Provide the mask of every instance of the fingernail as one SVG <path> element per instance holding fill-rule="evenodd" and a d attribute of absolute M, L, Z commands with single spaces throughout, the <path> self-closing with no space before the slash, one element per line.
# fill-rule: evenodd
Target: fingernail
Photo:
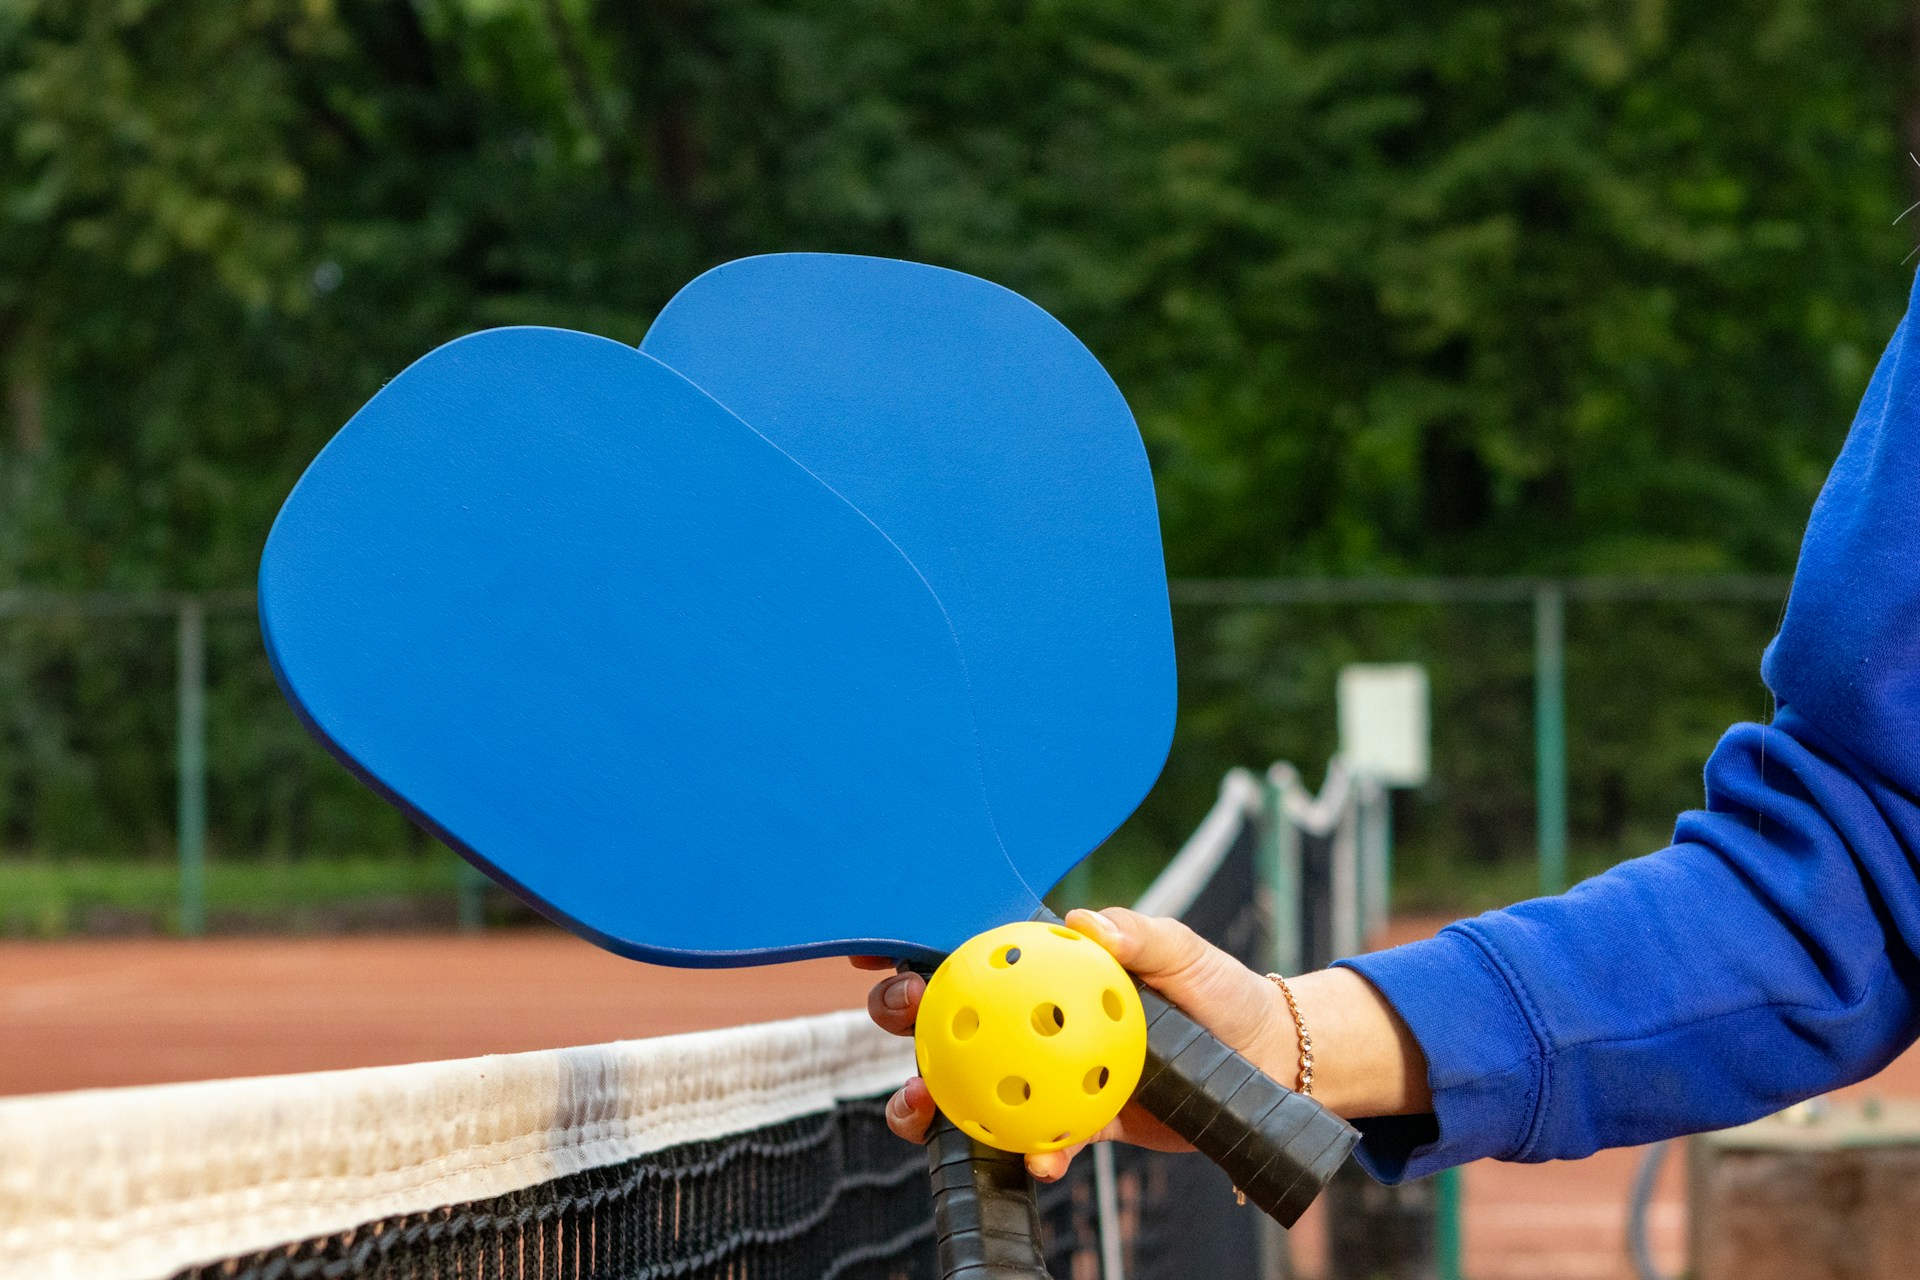
<path fill-rule="evenodd" d="M 1113 940 L 1117 940 L 1124 937 L 1123 931 L 1108 917 L 1101 913 L 1089 911 L 1085 913 L 1087 918 L 1087 923 L 1091 924 L 1094 930 L 1106 938 Z"/>
<path fill-rule="evenodd" d="M 909 1002 L 909 992 L 908 987 L 911 977 L 903 975 L 890 981 L 882 992 L 882 1001 L 885 1007 L 896 1010 L 905 1009 Z"/>
<path fill-rule="evenodd" d="M 888 1113 L 899 1118 L 905 1118 L 911 1115 L 911 1109 L 906 1099 L 904 1089 L 895 1093 L 889 1100 L 887 1106 Z"/>

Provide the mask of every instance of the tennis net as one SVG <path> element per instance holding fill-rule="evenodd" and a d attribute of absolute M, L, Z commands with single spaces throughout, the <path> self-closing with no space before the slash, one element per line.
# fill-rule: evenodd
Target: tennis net
<path fill-rule="evenodd" d="M 729 1280 L 937 1280 L 925 1156 L 886 1131 L 883 1099 L 912 1070 L 911 1046 L 849 1013 L 647 1041 L 389 1068 L 0 1100 L 0 1276 L 50 1280 L 564 1280 L 711 1277 Z M 1285 1235 L 1259 1212 L 1237 1206 L 1228 1180 L 1201 1157 L 1101 1147 L 1040 1196 L 1051 1271 L 1062 1280 L 1285 1275 Z M 1292 827 L 1253 774 L 1228 776 L 1215 809 L 1138 905 L 1176 916 L 1252 965 L 1270 967 L 1278 938 L 1297 933 L 1301 914 L 1274 868 Z"/>

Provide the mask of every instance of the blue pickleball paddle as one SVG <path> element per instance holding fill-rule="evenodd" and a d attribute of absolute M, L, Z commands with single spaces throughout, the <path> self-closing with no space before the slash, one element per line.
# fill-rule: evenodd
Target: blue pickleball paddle
<path fill-rule="evenodd" d="M 1016 868 L 1037 890 L 1053 884 L 1133 812 L 1160 773 L 1174 729 L 1176 683 L 1171 625 L 1152 476 L 1138 430 L 1119 389 L 1089 350 L 1054 318 L 1015 292 L 959 272 L 897 260 L 825 254 L 779 254 L 738 260 L 707 272 L 682 289 L 655 320 L 641 349 L 677 369 L 874 520 L 924 574 L 953 622 L 967 664 L 988 791 L 999 835 Z"/>
<path fill-rule="evenodd" d="M 817 954 L 877 953 L 930 961 L 982 930 L 1041 912 L 1037 895 L 1122 819 L 1158 773 L 1172 725 L 1173 665 L 1151 483 L 1125 408 L 1089 354 L 1034 307 L 969 277 L 866 260 L 807 258 L 697 283 L 662 316 L 644 352 L 578 333 L 526 328 L 481 333 L 429 353 L 375 396 L 321 453 L 287 499 L 262 556 L 260 615 L 276 675 L 303 721 L 340 760 L 451 845 L 562 923 L 622 955 L 680 965 L 753 964 Z M 1344 1158 L 1356 1135 L 1313 1102 L 1291 1093 L 1148 991 L 1148 1064 L 1135 1100 L 1225 1167 L 1249 1199 L 1290 1224 Z M 1032 1274 L 1033 1241 L 1014 1229 L 1023 1180 L 946 1129 L 933 1148 L 943 1259 L 951 1274 Z"/>
<path fill-rule="evenodd" d="M 295 709 L 337 757 L 456 849 L 564 924 L 622 955 L 682 965 L 742 964 L 845 951 L 934 956 L 990 925 L 1028 917 L 1039 905 L 1002 852 L 982 786 L 979 744 L 963 660 L 946 615 L 911 563 L 859 512 L 673 371 L 611 340 L 557 330 L 508 328 L 463 338 L 424 357 L 373 397 L 314 461 L 286 501 L 267 542 L 260 574 L 260 615 L 274 669 Z M 900 892 L 901 867 L 912 864 L 914 892 Z"/>

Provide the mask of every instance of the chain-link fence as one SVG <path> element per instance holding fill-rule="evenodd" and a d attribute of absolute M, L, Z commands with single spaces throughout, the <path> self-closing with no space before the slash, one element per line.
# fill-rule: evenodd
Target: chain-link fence
<path fill-rule="evenodd" d="M 0 934 L 261 928 L 344 928 L 437 923 L 475 916 L 480 901 L 456 861 L 329 758 L 305 733 L 279 695 L 260 640 L 250 593 L 121 595 L 0 592 Z"/>
<path fill-rule="evenodd" d="M 1659 845 L 1678 810 L 1698 803 L 1701 762 L 1727 724 L 1769 713 L 1757 661 L 1777 623 L 1787 583 L 1771 578 L 1566 579 L 1410 579 L 1175 582 L 1174 611 L 1182 679 L 1180 729 L 1165 775 L 1140 812 L 1098 855 L 1074 896 L 1129 901 L 1206 811 L 1225 770 L 1258 759 L 1326 760 L 1335 750 L 1334 675 L 1349 661 L 1416 661 L 1428 667 L 1433 692 L 1434 776 L 1428 785 L 1395 801 L 1400 905 L 1461 910 L 1515 897 Z M 447 923 L 510 911 L 504 898 L 482 898 L 454 860 L 314 746 L 280 698 L 262 649 L 249 595 L 88 595 L 0 592 L 0 933 Z"/>

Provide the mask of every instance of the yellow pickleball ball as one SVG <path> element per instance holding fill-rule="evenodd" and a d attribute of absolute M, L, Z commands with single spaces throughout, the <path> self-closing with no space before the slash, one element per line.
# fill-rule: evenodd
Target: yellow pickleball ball
<path fill-rule="evenodd" d="M 1099 944 L 1063 926 L 1026 921 L 980 933 L 950 954 L 928 981 L 917 1019 L 915 1046 L 919 1069 L 938 1108 L 962 1130 L 998 1149 L 1029 1154 L 1057 1150 L 1088 1139 L 1117 1115 L 1138 1084 L 1144 1063 L 1147 1023 L 1130 975 Z"/>

